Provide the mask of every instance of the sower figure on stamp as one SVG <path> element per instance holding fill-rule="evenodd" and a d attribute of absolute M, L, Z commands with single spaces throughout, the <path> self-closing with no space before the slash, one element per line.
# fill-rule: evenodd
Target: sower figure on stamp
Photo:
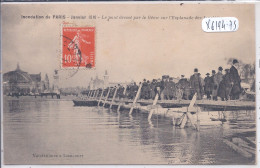
<path fill-rule="evenodd" d="M 81 62 L 81 42 L 83 42 L 87 44 L 91 44 L 91 42 L 89 42 L 83 39 L 82 35 L 81 34 L 80 29 L 79 31 L 78 29 L 77 34 L 73 39 L 68 45 L 68 49 L 73 49 L 73 50 L 75 57 L 76 62 L 79 63 Z"/>
<path fill-rule="evenodd" d="M 193 94 L 197 93 L 197 99 L 200 100 L 202 99 L 202 86 L 203 88 L 201 81 L 201 79 L 198 73 L 198 69 L 196 68 L 194 69 L 194 73 L 190 78 L 190 86 L 193 92 Z"/>
<path fill-rule="evenodd" d="M 230 92 L 231 98 L 232 100 L 236 100 L 239 99 L 239 96 L 241 92 L 241 81 L 240 77 L 238 73 L 238 66 L 239 62 L 235 59 L 233 60 L 233 64 L 231 68 L 230 69 L 230 78 L 232 87 L 231 88 L 231 94 Z"/>
<path fill-rule="evenodd" d="M 212 90 L 213 82 L 210 76 L 209 75 L 211 74 L 207 73 L 205 78 L 204 81 L 205 84 L 204 87 L 205 94 L 207 95 L 207 99 L 210 100 L 211 98 Z"/>

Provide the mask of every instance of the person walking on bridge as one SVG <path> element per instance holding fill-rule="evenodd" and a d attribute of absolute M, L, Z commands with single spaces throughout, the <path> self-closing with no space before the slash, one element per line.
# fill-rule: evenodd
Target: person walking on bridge
<path fill-rule="evenodd" d="M 203 90 L 202 89 L 203 85 L 202 85 L 200 76 L 198 72 L 198 69 L 196 68 L 194 69 L 194 73 L 190 78 L 190 86 L 193 92 L 193 94 L 197 93 L 197 99 L 200 100 L 202 99 L 202 94 Z"/>
<path fill-rule="evenodd" d="M 204 81 L 205 84 L 204 87 L 205 94 L 207 95 L 207 99 L 210 100 L 211 99 L 212 89 L 212 85 L 214 84 L 210 76 L 209 75 L 211 74 L 207 73 L 205 78 Z"/>
<path fill-rule="evenodd" d="M 177 99 L 180 99 L 189 100 L 190 92 L 190 84 L 187 78 L 186 79 L 184 75 L 181 75 L 181 79 L 178 81 L 177 86 L 177 90 L 175 91 L 175 95 Z"/>
<path fill-rule="evenodd" d="M 231 82 L 230 78 L 229 69 L 225 69 L 225 74 L 223 76 L 223 80 L 220 82 L 218 92 L 218 96 L 221 97 L 222 101 L 227 100 L 229 99 L 231 87 Z"/>
<path fill-rule="evenodd" d="M 217 101 L 217 97 L 219 85 L 223 78 L 223 76 L 222 72 L 223 68 L 221 66 L 218 68 L 218 72 L 214 77 L 214 86 L 212 94 L 213 96 L 213 100 Z"/>
<path fill-rule="evenodd" d="M 237 59 L 234 59 L 232 63 L 232 65 L 230 69 L 230 78 L 232 87 L 231 90 L 231 98 L 232 100 L 236 100 L 239 99 L 239 95 L 240 95 L 242 89 L 241 88 L 241 81 L 240 77 L 238 73 L 238 65 L 239 63 Z"/>

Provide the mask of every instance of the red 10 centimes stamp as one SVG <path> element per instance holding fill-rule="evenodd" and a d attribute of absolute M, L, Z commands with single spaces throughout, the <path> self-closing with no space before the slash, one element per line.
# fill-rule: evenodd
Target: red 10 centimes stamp
<path fill-rule="evenodd" d="M 62 59 L 61 63 L 62 68 L 74 69 L 75 68 L 95 68 L 95 27 L 62 27 Z"/>

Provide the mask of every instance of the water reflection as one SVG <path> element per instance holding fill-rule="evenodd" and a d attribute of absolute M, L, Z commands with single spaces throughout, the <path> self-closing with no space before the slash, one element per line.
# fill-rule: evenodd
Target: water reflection
<path fill-rule="evenodd" d="M 249 160 L 244 158 L 235 152 L 223 143 L 223 138 L 239 133 L 255 129 L 255 123 L 254 112 L 227 112 L 227 121 L 221 125 L 209 125 L 201 126 L 201 130 L 198 132 L 190 128 L 184 129 L 180 129 L 173 127 L 171 119 L 155 115 L 148 121 L 148 114 L 136 112 L 129 116 L 129 110 L 121 111 L 113 110 L 101 107 L 74 107 L 72 101 L 32 101 L 10 100 L 4 102 L 4 135 L 5 159 L 6 163 L 13 163 L 14 161 L 20 164 L 25 163 L 46 163 L 46 159 L 42 158 L 37 160 L 30 155 L 35 152 L 42 153 L 54 152 L 59 153 L 82 153 L 84 158 L 78 158 L 70 159 L 66 158 L 54 159 L 47 159 L 48 163 L 81 164 L 177 164 L 252 164 L 255 160 Z M 210 118 L 218 113 L 203 113 L 201 118 Z"/>

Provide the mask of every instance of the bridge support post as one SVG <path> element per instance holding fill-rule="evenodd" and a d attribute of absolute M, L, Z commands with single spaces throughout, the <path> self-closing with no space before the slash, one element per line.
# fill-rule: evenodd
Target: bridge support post
<path fill-rule="evenodd" d="M 108 88 L 108 92 L 105 99 L 105 100 L 103 104 L 103 106 L 104 108 L 107 101 L 110 91 L 110 87 Z"/>
<path fill-rule="evenodd" d="M 117 90 L 119 88 L 115 87 L 115 91 L 113 97 L 111 101 L 110 108 L 111 109 L 114 102 L 115 96 L 116 98 Z"/>
<path fill-rule="evenodd" d="M 149 113 L 148 120 L 150 120 L 155 109 L 154 107 L 157 103 L 159 96 L 159 94 L 157 93 L 154 99 L 152 107 Z"/>
<path fill-rule="evenodd" d="M 102 90 L 98 103 L 97 107 L 98 106 L 99 106 L 104 93 L 104 88 L 102 88 Z"/>
<path fill-rule="evenodd" d="M 94 99 L 97 99 L 99 93 L 99 89 L 98 88 Z"/>
<path fill-rule="evenodd" d="M 123 104 L 123 100 L 121 100 L 118 106 L 117 111 L 118 113 L 120 110 L 121 104 Z M 124 88 L 123 95 L 126 95 L 126 85 Z M 119 99 L 120 99 L 120 98 L 119 97 Z"/>
<path fill-rule="evenodd" d="M 139 86 L 137 93 L 134 100 L 131 108 L 130 107 L 129 115 L 133 114 L 132 113 L 138 98 L 139 98 L 140 92 L 141 94 L 142 83 L 140 83 Z"/>
<path fill-rule="evenodd" d="M 97 93 L 98 89 L 96 90 L 94 90 L 94 93 L 92 97 L 94 100 Z"/>
<path fill-rule="evenodd" d="M 87 96 L 87 98 L 89 98 L 91 94 L 91 90 L 89 90 L 89 92 Z"/>
<path fill-rule="evenodd" d="M 188 107 L 186 108 L 188 109 L 184 108 L 183 114 L 180 119 L 176 122 L 176 125 L 179 125 L 180 128 L 184 128 L 189 121 L 193 127 L 198 131 L 199 131 L 200 127 L 199 115 L 198 111 L 199 111 L 198 109 L 196 110 L 197 116 L 197 121 L 195 121 L 196 119 L 194 119 L 191 113 L 192 112 L 194 112 L 194 105 L 197 98 L 197 93 L 195 93 Z"/>

